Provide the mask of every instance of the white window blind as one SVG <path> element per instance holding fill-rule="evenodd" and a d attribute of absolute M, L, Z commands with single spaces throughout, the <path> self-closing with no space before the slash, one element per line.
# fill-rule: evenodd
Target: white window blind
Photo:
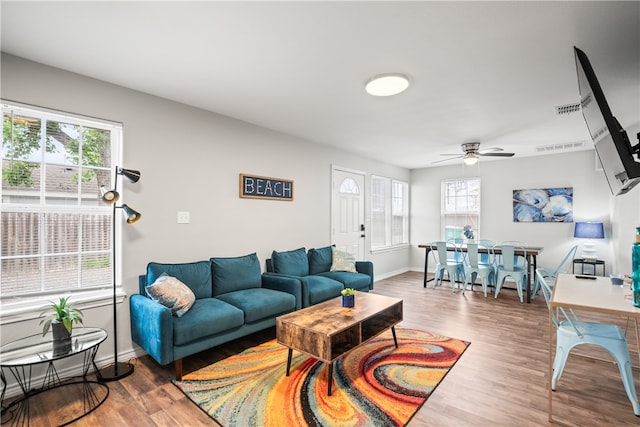
<path fill-rule="evenodd" d="M 383 177 L 372 176 L 371 186 L 372 190 L 371 203 L 371 243 L 372 249 L 380 249 L 408 243 L 408 183 Z"/>
<path fill-rule="evenodd" d="M 480 213 L 480 179 L 476 177 L 472 178 L 464 178 L 449 180 L 443 180 L 441 184 L 442 196 L 441 219 L 441 231 L 443 239 L 447 240 L 456 239 L 464 239 L 463 231 L 465 226 L 470 225 L 476 239 L 479 235 Z"/>
<path fill-rule="evenodd" d="M 122 141 L 122 126 L 118 124 L 2 101 L 3 119 L 1 208 L 0 213 L 0 298 L 44 294 L 51 294 L 108 287 L 112 284 L 111 207 L 100 200 L 100 185 L 111 188 L 114 163 L 120 153 Z"/>

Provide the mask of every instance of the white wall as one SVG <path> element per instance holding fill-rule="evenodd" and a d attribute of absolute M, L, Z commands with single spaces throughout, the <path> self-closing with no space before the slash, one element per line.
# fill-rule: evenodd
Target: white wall
<path fill-rule="evenodd" d="M 18 58 L 3 53 L 1 65 L 1 97 L 5 99 L 124 123 L 124 167 L 141 170 L 142 178 L 137 184 L 123 183 L 122 200 L 143 214 L 142 220 L 134 225 L 123 227 L 123 285 L 127 295 L 138 291 L 138 275 L 144 273 L 148 261 L 181 262 L 207 259 L 214 256 L 235 256 L 256 252 L 263 263 L 273 251 L 324 246 L 331 243 L 330 231 L 331 165 L 367 172 L 367 204 L 371 174 L 409 181 L 409 170 L 371 160 L 340 150 L 269 130 L 230 118 Z M 292 202 L 244 199 L 238 197 L 239 173 L 248 173 L 294 180 L 295 196 Z M 371 255 L 378 276 L 407 269 L 409 253 L 407 249 Z M 105 328 L 110 336 L 100 349 L 98 360 L 113 352 L 111 317 L 108 307 L 85 310 L 85 324 Z M 133 350 L 130 334 L 128 300 L 118 307 L 119 350 L 124 354 Z M 40 331 L 36 320 L 2 326 L 1 343 Z M 191 224 L 177 224 L 177 211 L 190 211 Z"/>
<path fill-rule="evenodd" d="M 624 195 L 616 197 L 611 200 L 611 221 L 613 225 L 611 232 L 611 244 L 616 252 L 616 256 L 613 261 L 612 272 L 615 271 L 630 275 L 632 271 L 631 262 L 631 247 L 635 240 L 635 228 L 640 226 L 640 189 L 637 188 Z M 626 130 L 631 143 L 633 145 L 640 143 L 636 135 L 640 130 L 640 123 L 629 125 L 623 123 L 622 125 Z"/>
<path fill-rule="evenodd" d="M 596 171 L 594 150 L 554 155 L 505 159 L 497 161 L 483 159 L 475 166 L 466 168 L 460 165 L 413 170 L 411 174 L 411 225 L 411 269 L 422 270 L 424 265 L 424 250 L 418 249 L 417 245 L 440 239 L 440 183 L 441 179 L 465 176 L 481 176 L 481 235 L 477 238 L 490 239 L 497 242 L 505 240 L 521 240 L 530 245 L 543 246 L 544 250 L 538 258 L 538 266 L 554 267 L 561 260 L 568 249 L 575 244 L 583 244 L 582 239 L 573 239 L 573 223 L 514 223 L 512 219 L 512 191 L 518 189 L 558 187 L 570 186 L 574 187 L 574 217 L 575 221 L 601 220 L 606 223 L 605 239 L 595 244 L 600 258 L 605 260 L 608 272 L 617 271 L 627 274 L 631 273 L 630 246 L 639 217 L 638 202 L 640 189 L 636 188 L 622 196 L 612 197 L 602 171 Z"/>

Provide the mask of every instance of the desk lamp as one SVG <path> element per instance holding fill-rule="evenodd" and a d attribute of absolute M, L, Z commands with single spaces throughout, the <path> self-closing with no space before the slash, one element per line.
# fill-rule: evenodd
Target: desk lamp
<path fill-rule="evenodd" d="M 574 238 L 581 238 L 590 239 L 582 245 L 582 257 L 585 261 L 594 262 L 599 258 L 594 243 L 591 239 L 603 239 L 604 237 L 604 227 L 602 222 L 575 222 Z"/>

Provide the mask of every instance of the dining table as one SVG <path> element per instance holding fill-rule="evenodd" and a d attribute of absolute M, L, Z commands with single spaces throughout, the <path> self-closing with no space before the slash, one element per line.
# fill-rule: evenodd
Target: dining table
<path fill-rule="evenodd" d="M 553 373 L 553 365 L 555 345 L 555 324 L 552 316 L 561 308 L 607 314 L 634 320 L 637 350 L 640 356 L 640 343 L 638 339 L 638 329 L 637 322 L 640 317 L 640 308 L 633 305 L 632 300 L 632 292 L 628 284 L 622 286 L 612 285 L 610 278 L 595 276 L 589 278 L 579 275 L 560 273 L 556 278 L 549 304 L 549 330 L 548 391 L 548 421 L 553 422 L 551 381 Z"/>
<path fill-rule="evenodd" d="M 534 287 L 535 273 L 537 266 L 537 256 L 543 251 L 544 247 L 540 246 L 529 246 L 527 245 L 515 251 L 515 255 L 525 257 L 527 264 L 527 271 L 528 285 L 526 290 L 527 298 L 526 297 L 527 303 L 531 303 L 531 293 Z M 427 287 L 427 282 L 434 279 L 428 279 L 428 275 L 429 253 L 434 250 L 437 250 L 437 246 L 435 242 L 431 243 L 425 244 L 419 244 L 418 247 L 425 250 L 425 260 L 423 286 Z M 497 248 L 478 247 L 478 253 L 493 253 L 497 255 L 501 255 L 501 250 Z M 462 243 L 456 247 L 463 252 L 467 252 L 467 248 L 466 243 Z M 449 246 L 446 250 L 453 251 L 457 249 L 453 246 Z"/>

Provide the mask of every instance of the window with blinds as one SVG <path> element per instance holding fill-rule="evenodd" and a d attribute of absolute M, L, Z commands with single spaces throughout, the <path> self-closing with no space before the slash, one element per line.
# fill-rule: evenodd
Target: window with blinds
<path fill-rule="evenodd" d="M 480 216 L 480 178 L 463 178 L 451 180 L 443 180 L 441 183 L 442 199 L 441 216 L 441 234 L 445 240 L 458 239 L 465 239 L 464 232 L 464 227 L 469 225 L 473 232 L 474 238 L 478 238 L 479 234 Z"/>
<path fill-rule="evenodd" d="M 399 245 L 408 244 L 408 205 L 408 183 L 383 177 L 372 176 L 371 187 L 371 245 L 373 250 L 382 249 Z"/>
<path fill-rule="evenodd" d="M 100 200 L 100 185 L 111 188 L 114 160 L 119 157 L 122 141 L 122 125 L 1 101 L 3 113 L 2 176 L 0 220 L 0 298 L 44 294 L 56 294 L 78 290 L 87 290 L 112 286 L 112 209 Z"/>

